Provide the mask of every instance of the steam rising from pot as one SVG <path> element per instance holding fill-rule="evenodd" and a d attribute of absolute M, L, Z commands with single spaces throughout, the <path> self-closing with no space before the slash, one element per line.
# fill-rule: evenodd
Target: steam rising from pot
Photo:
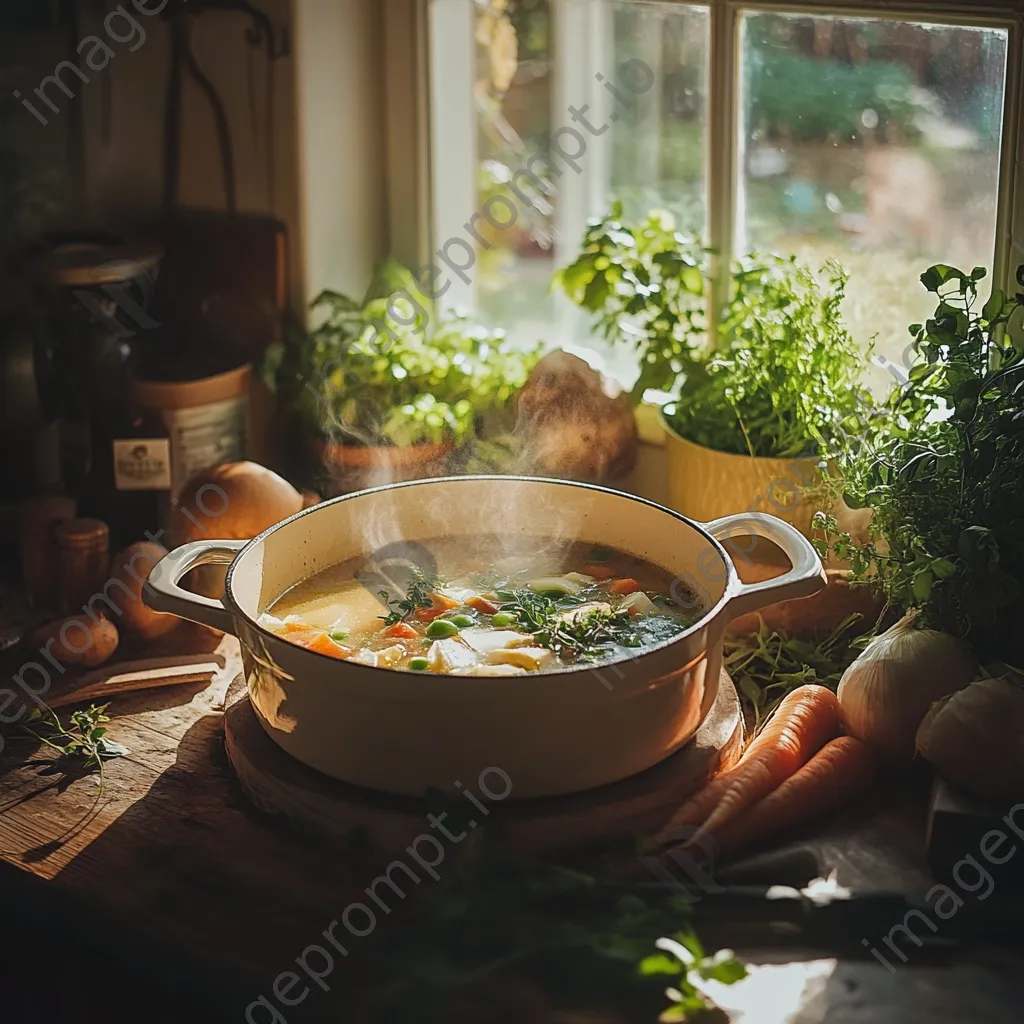
<path fill-rule="evenodd" d="M 501 415 L 489 414 L 481 425 L 484 437 L 475 437 L 461 448 L 450 442 L 395 445 L 385 438 L 383 417 L 377 416 L 374 431 L 354 424 L 355 417 L 345 403 L 346 373 L 343 356 L 324 367 L 317 403 L 323 440 L 318 449 L 321 477 L 317 482 L 326 493 L 342 493 L 435 476 L 496 473 L 602 481 L 628 473 L 636 456 L 637 430 L 628 396 L 578 357 L 558 350 L 540 359 L 524 386 Z M 478 509 L 482 532 L 493 532 L 496 525 L 518 523 L 523 517 L 518 497 L 509 502 L 507 487 L 489 506 Z M 364 524 L 366 550 L 376 552 L 395 542 L 400 533 L 394 516 L 384 505 L 375 521 Z M 566 522 L 564 511 L 552 506 L 544 515 L 551 527 L 544 532 L 566 546 L 577 538 L 577 524 Z M 389 314 L 404 327 L 419 322 L 425 311 L 410 300 L 406 308 L 395 294 L 389 302 Z M 442 507 L 429 510 L 437 521 L 444 522 L 455 509 Z M 383 322 L 376 328 L 378 341 L 386 342 Z M 490 558 L 513 554 L 511 546 L 507 551 L 489 552 Z M 536 552 L 557 561 L 560 551 Z M 432 500 L 448 503 L 458 499 L 450 495 Z M 534 514 L 536 497 L 524 497 Z"/>

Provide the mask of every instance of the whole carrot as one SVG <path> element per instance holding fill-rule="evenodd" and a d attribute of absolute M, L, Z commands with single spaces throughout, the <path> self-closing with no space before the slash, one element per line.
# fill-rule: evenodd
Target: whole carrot
<path fill-rule="evenodd" d="M 723 849 L 731 850 L 764 838 L 816 815 L 830 810 L 851 799 L 868 788 L 877 776 L 878 764 L 868 747 L 858 739 L 846 736 L 831 740 L 790 778 L 785 781 L 775 790 L 721 830 L 716 839 Z"/>
<path fill-rule="evenodd" d="M 794 773 L 840 730 L 840 711 L 836 695 L 825 686 L 807 685 L 795 689 L 784 698 L 761 732 L 751 743 L 736 766 L 715 779 L 675 814 L 661 835 L 671 842 L 670 831 L 683 826 L 700 826 L 707 831 L 714 831 L 771 791 Z"/>

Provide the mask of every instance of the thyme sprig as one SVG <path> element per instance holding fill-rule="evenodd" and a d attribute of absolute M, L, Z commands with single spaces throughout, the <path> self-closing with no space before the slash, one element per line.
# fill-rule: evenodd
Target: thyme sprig
<path fill-rule="evenodd" d="M 556 619 L 544 629 L 534 634 L 536 641 L 561 656 L 574 657 L 585 660 L 601 657 L 609 644 L 633 648 L 641 646 L 642 640 L 633 627 L 633 621 L 628 613 L 593 609 L 567 619 Z"/>
<path fill-rule="evenodd" d="M 425 607 L 431 607 L 432 603 L 428 593 L 436 584 L 436 579 L 433 584 L 429 583 L 421 569 L 414 569 L 404 597 L 400 598 L 392 598 L 390 592 L 384 588 L 379 591 L 380 596 L 388 608 L 388 614 L 384 616 L 377 616 L 387 625 L 394 625 L 413 615 L 418 608 Z"/>
<path fill-rule="evenodd" d="M 566 609 L 553 599 L 526 589 L 498 592 L 503 601 L 501 610 L 515 615 L 520 626 L 534 635 L 535 640 L 538 644 L 551 650 L 561 657 L 586 660 L 601 657 L 609 645 L 640 647 L 642 642 L 628 613 L 595 608 L 565 617 Z"/>
<path fill-rule="evenodd" d="M 70 716 L 69 723 L 66 727 L 55 712 L 47 706 L 33 708 L 22 729 L 49 748 L 56 751 L 64 758 L 81 758 L 81 766 L 87 770 L 99 770 L 102 779 L 103 760 L 125 756 L 129 750 L 120 744 L 107 738 L 105 724 L 111 719 L 104 713 L 109 705 L 105 704 L 100 706 L 90 705 L 88 709 L 74 711 Z M 34 724 L 36 728 L 30 728 L 29 724 Z"/>

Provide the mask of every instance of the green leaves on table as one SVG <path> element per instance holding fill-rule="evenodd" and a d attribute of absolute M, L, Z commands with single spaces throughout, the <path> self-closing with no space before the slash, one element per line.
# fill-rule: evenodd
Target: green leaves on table
<path fill-rule="evenodd" d="M 495 1007 L 509 992 L 534 991 L 551 1007 L 622 1009 L 632 1019 L 653 1020 L 664 1007 L 666 987 L 673 1005 L 669 1012 L 679 1014 L 678 991 L 687 997 L 683 1010 L 706 1009 L 708 1003 L 696 993 L 701 978 L 733 982 L 746 973 L 728 952 L 708 957 L 686 924 L 690 905 L 671 893 L 603 879 L 573 867 L 537 861 L 488 849 L 483 835 L 477 831 L 461 841 L 438 882 L 425 892 L 421 910 L 380 933 L 367 949 L 369 973 L 376 981 L 370 1002 L 372 1024 L 408 1019 L 422 1024 L 460 1019 L 497 1019 Z M 468 1001 L 481 1009 L 477 1016 L 457 1018 L 456 1011 Z M 692 963 L 660 953 L 684 948 Z"/>
<path fill-rule="evenodd" d="M 871 635 L 865 633 L 863 617 L 855 612 L 837 624 L 827 635 L 815 640 L 791 637 L 784 632 L 769 630 L 761 617 L 758 632 L 744 636 L 727 636 L 724 649 L 724 665 L 743 697 L 754 711 L 756 733 L 789 691 L 806 684 L 818 684 L 836 691 L 844 671 L 855 659 Z"/>
<path fill-rule="evenodd" d="M 691 929 L 657 940 L 656 947 L 664 951 L 646 957 L 639 965 L 640 975 L 671 979 L 672 983 L 666 992 L 672 1004 L 658 1019 L 665 1024 L 684 1021 L 709 1009 L 709 1001 L 701 992 L 700 981 L 714 981 L 724 985 L 731 985 L 745 978 L 748 972 L 744 964 L 736 959 L 732 951 L 723 949 L 711 956 L 707 956 L 699 939 Z"/>
<path fill-rule="evenodd" d="M 64 725 L 57 714 L 49 708 L 34 707 L 23 726 L 24 730 L 49 748 L 56 751 L 64 758 L 79 760 L 81 767 L 87 770 L 102 769 L 102 761 L 124 756 L 129 753 L 128 748 L 107 738 L 105 724 L 111 720 L 105 713 L 107 705 L 98 706 L 90 705 L 88 709 L 73 711 L 68 724 Z"/>

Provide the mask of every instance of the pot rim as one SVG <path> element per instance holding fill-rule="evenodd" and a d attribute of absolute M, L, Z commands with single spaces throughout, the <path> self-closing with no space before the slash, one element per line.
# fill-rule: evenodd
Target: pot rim
<path fill-rule="evenodd" d="M 724 451 L 706 446 L 687 438 L 671 425 L 665 414 L 665 408 L 675 403 L 671 402 L 658 408 L 659 421 L 666 433 L 676 440 L 699 450 L 727 460 L 737 460 L 747 464 L 752 462 L 761 464 L 766 466 L 773 463 L 783 465 L 790 465 L 794 463 L 811 463 L 818 464 L 823 461 L 819 455 L 789 456 L 760 456 Z"/>
<path fill-rule="evenodd" d="M 592 664 L 576 665 L 553 672 L 538 672 L 537 675 L 553 676 L 599 670 L 626 662 L 639 662 L 691 637 L 711 624 L 726 608 L 734 595 L 738 574 L 734 564 L 723 545 L 699 523 L 674 510 L 647 499 L 611 488 L 579 481 L 519 475 L 478 474 L 462 476 L 435 477 L 383 485 L 346 494 L 300 511 L 270 527 L 252 539 L 236 553 L 227 569 L 223 600 L 233 615 L 237 615 L 262 636 L 284 644 L 288 641 L 259 624 L 257 620 L 239 607 L 233 595 L 233 580 L 236 567 L 245 554 L 271 535 L 307 515 L 325 507 L 375 493 L 430 484 L 456 484 L 462 481 L 504 481 L 534 484 L 549 484 L 579 488 L 642 504 L 668 515 L 701 535 L 726 566 L 726 578 L 722 596 L 697 621 L 678 635 L 642 649 L 641 653 Z M 368 670 L 384 673 L 391 677 L 407 675 L 421 678 L 423 674 L 399 669 L 370 666 L 360 666 Z M 319 652 L 291 645 L 308 654 L 336 664 L 338 660 Z M 476 684 L 487 679 L 483 677 L 473 679 Z M 709 645 L 704 645 L 700 654 L 706 653 Z M 494 682 L 500 682 L 500 677 L 494 677 Z"/>

